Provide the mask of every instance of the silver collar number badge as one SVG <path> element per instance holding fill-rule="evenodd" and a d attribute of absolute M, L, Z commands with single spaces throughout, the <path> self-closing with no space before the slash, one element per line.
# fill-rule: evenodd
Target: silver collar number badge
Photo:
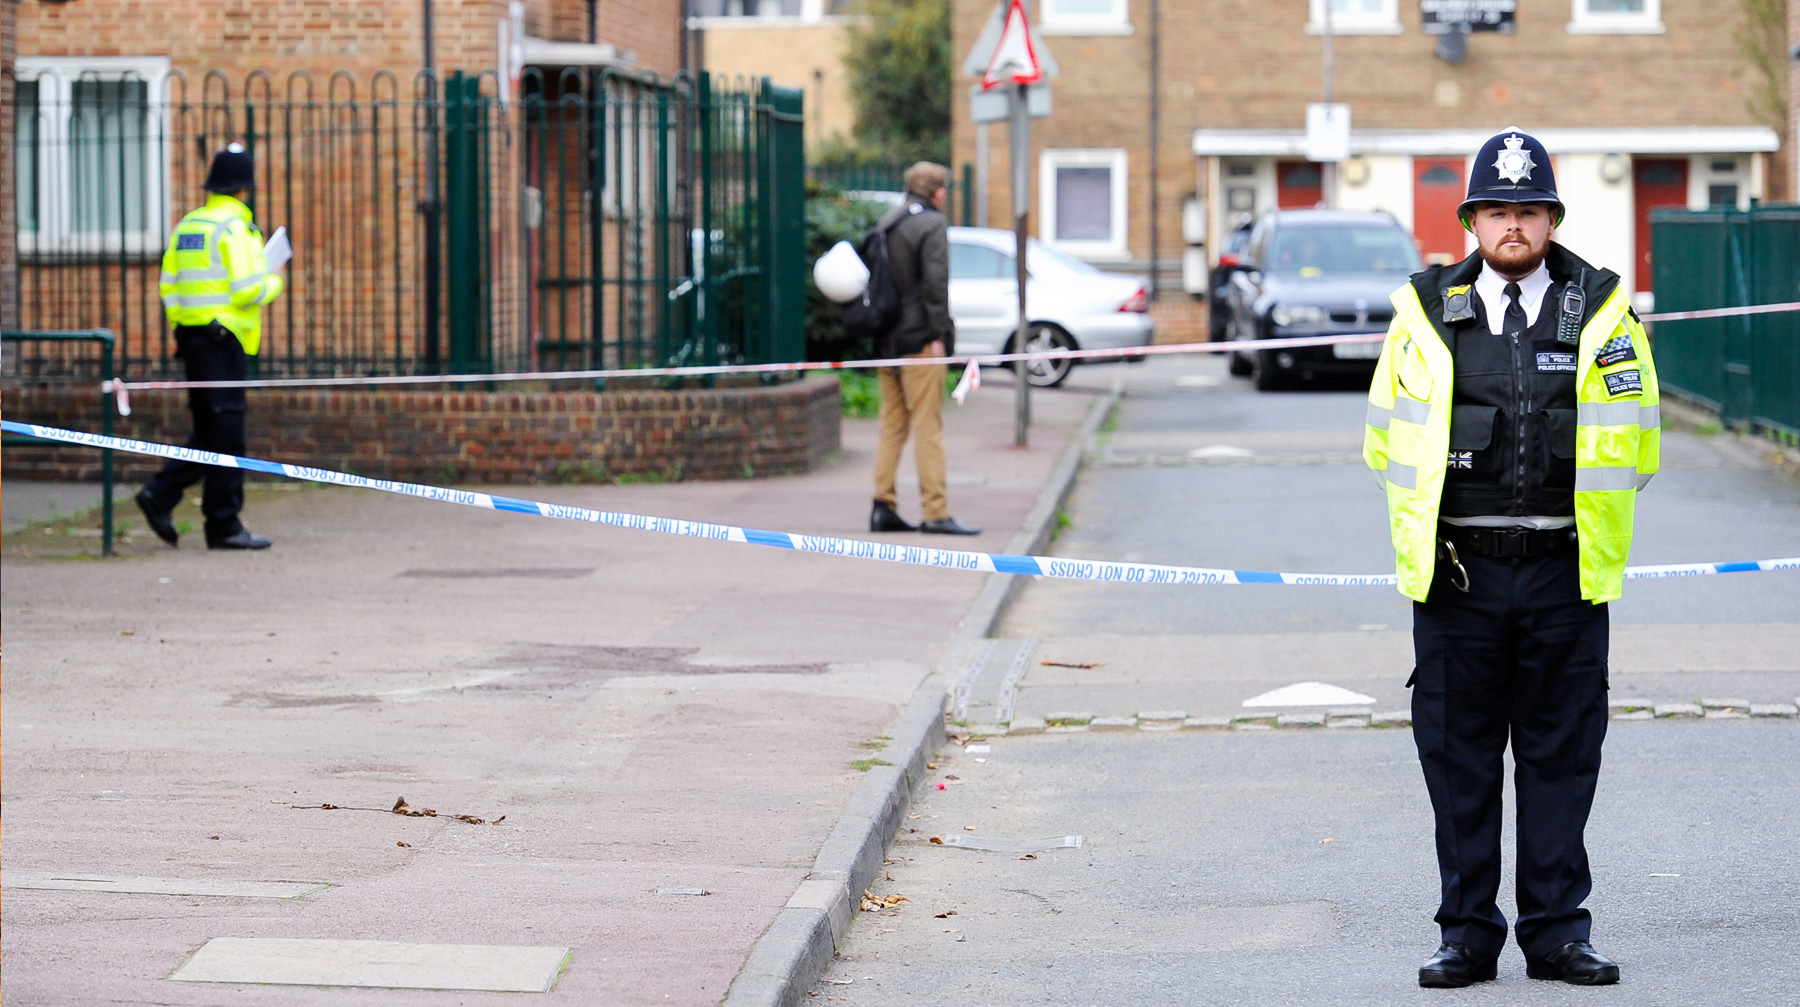
<path fill-rule="evenodd" d="M 1507 137 L 1504 141 L 1504 148 L 1498 152 L 1494 167 L 1500 177 L 1515 185 L 1530 179 L 1532 170 L 1536 167 L 1530 151 L 1523 149 L 1523 139 L 1515 135 Z"/>

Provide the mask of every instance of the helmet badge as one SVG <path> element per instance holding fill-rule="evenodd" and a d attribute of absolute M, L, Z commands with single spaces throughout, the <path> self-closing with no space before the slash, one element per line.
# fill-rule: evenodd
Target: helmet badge
<path fill-rule="evenodd" d="M 1516 184 L 1530 179 L 1532 170 L 1536 167 L 1530 151 L 1523 149 L 1523 139 L 1515 134 L 1506 138 L 1493 166 L 1500 177 L 1511 183 Z"/>

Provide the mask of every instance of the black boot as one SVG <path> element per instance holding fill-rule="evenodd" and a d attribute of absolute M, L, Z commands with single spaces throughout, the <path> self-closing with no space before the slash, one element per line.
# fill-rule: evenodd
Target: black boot
<path fill-rule="evenodd" d="M 156 503 L 146 487 L 138 492 L 134 497 L 135 502 L 143 513 L 147 523 L 159 539 L 172 546 L 178 546 L 179 533 L 171 517 L 172 512 L 162 508 Z"/>
<path fill-rule="evenodd" d="M 1609 985 L 1619 982 L 1620 970 L 1615 963 L 1598 954 L 1587 941 L 1576 941 L 1564 945 L 1542 958 L 1526 957 L 1528 976 L 1533 979 L 1557 980 L 1576 985 Z"/>
<path fill-rule="evenodd" d="M 921 524 L 920 530 L 927 533 L 974 536 L 980 534 L 981 529 L 962 526 L 952 516 L 941 519 L 926 521 Z"/>
<path fill-rule="evenodd" d="M 272 544 L 270 540 L 255 535 L 241 528 L 232 534 L 215 538 L 208 536 L 207 549 L 224 550 L 259 550 L 269 548 Z"/>
<path fill-rule="evenodd" d="M 891 504 L 876 499 L 873 503 L 870 519 L 870 532 L 912 532 L 918 530 L 917 526 L 910 524 L 901 517 Z"/>
<path fill-rule="evenodd" d="M 1429 988 L 1462 988 L 1477 982 L 1494 980 L 1497 976 L 1496 959 L 1479 959 L 1472 950 L 1463 944 L 1446 941 L 1419 971 L 1419 986 Z"/>

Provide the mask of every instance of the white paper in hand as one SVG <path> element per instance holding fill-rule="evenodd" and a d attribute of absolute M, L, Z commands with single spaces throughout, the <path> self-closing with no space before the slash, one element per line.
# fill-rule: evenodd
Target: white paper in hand
<path fill-rule="evenodd" d="M 284 225 L 279 227 L 269 238 L 264 249 L 267 269 L 272 272 L 280 270 L 292 257 L 292 248 Z"/>

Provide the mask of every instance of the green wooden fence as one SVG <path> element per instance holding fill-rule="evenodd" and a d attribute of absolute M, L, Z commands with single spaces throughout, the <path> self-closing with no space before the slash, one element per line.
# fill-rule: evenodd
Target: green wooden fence
<path fill-rule="evenodd" d="M 1652 214 L 1654 288 L 1657 313 L 1800 301 L 1800 205 L 1755 206 L 1746 213 L 1726 208 L 1697 211 L 1657 211 Z M 1800 311 L 1654 323 L 1653 343 L 1662 386 L 1717 411 L 1726 424 L 1768 431 L 1790 441 L 1800 437 Z"/>

